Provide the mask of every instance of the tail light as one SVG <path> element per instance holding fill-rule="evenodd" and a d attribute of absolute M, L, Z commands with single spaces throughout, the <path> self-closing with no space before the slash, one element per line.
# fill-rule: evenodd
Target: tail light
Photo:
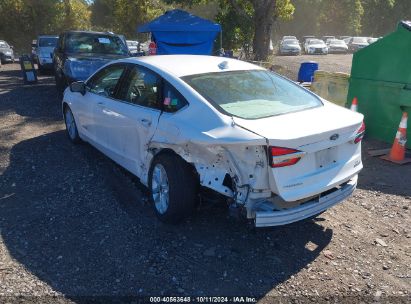
<path fill-rule="evenodd" d="M 361 126 L 358 130 L 355 138 L 354 141 L 355 144 L 360 143 L 363 138 L 365 134 L 365 124 L 363 121 Z"/>
<path fill-rule="evenodd" d="M 296 164 L 303 156 L 306 153 L 301 151 L 293 149 L 280 147 L 270 147 L 269 150 L 271 158 L 270 159 L 270 163 L 271 167 L 275 168 L 289 166 Z"/>

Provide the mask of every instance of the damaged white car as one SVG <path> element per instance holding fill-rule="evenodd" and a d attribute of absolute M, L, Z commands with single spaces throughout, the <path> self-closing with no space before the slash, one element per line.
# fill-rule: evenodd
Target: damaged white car
<path fill-rule="evenodd" d="M 257 227 L 283 225 L 317 215 L 348 197 L 356 188 L 358 172 L 362 169 L 361 143 L 364 133 L 363 115 L 325 101 L 291 81 L 260 67 L 238 60 L 207 56 L 175 55 L 122 59 L 106 65 L 84 82 L 76 82 L 66 89 L 63 101 L 63 112 L 69 138 L 74 142 L 87 141 L 137 177 L 150 189 L 154 211 L 163 222 L 176 222 L 188 216 L 194 209 L 200 189 L 208 188 L 226 197 L 228 202 L 244 211 L 245 216 L 253 221 Z"/>

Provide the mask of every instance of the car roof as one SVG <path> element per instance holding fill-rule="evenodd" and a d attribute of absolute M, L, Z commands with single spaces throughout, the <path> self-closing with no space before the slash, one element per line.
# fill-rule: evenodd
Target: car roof
<path fill-rule="evenodd" d="M 123 61 L 134 63 L 141 63 L 144 65 L 156 68 L 164 71 L 177 77 L 181 77 L 191 75 L 218 72 L 249 70 L 265 70 L 265 69 L 256 65 L 240 60 L 223 57 L 199 55 L 158 55 L 154 56 L 132 57 L 122 60 Z M 227 62 L 226 67 L 222 68 L 218 67 L 224 62 Z"/>
<path fill-rule="evenodd" d="M 69 30 L 71 31 L 67 31 L 63 32 L 66 34 L 73 33 L 77 33 L 92 34 L 109 35 L 115 36 L 119 36 L 119 35 L 112 32 L 106 32 L 90 31 L 85 31 Z"/>
<path fill-rule="evenodd" d="M 39 35 L 38 38 L 59 38 L 59 36 L 57 35 Z"/>

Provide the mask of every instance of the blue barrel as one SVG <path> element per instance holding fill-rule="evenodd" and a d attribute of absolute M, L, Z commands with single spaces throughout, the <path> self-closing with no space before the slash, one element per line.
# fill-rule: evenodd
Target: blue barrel
<path fill-rule="evenodd" d="M 312 82 L 313 76 L 314 76 L 314 72 L 319 69 L 319 64 L 316 62 L 311 61 L 309 62 L 303 62 L 300 67 L 298 75 L 298 82 Z"/>

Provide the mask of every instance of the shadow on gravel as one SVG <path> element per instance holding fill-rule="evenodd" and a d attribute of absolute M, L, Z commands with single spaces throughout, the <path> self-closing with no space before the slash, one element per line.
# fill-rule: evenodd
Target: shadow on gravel
<path fill-rule="evenodd" d="M 370 157 L 367 152 L 369 150 L 390 148 L 390 144 L 368 138 L 363 143 L 362 150 L 363 148 L 363 161 L 364 169 L 360 172 L 358 188 L 366 190 L 378 191 L 383 193 L 404 196 L 411 196 L 410 178 L 411 176 L 411 164 L 405 165 L 398 165 L 382 160 L 377 157 Z"/>
<path fill-rule="evenodd" d="M 87 144 L 73 145 L 67 140 L 64 131 L 59 131 L 22 142 L 14 146 L 10 154 L 10 164 L 0 179 L 0 231 L 10 255 L 33 274 L 59 292 L 75 300 L 85 296 L 107 296 L 111 299 L 123 296 L 154 295 L 245 295 L 259 298 L 313 261 L 330 242 L 333 232 L 312 220 L 274 229 L 251 230 L 242 223 L 229 219 L 224 208 L 212 207 L 201 209 L 191 220 L 176 226 L 169 226 L 159 223 L 150 207 L 143 203 L 144 191 L 108 159 Z"/>
<path fill-rule="evenodd" d="M 20 70 L 6 70 L 4 71 L 0 71 L 0 112 L 14 112 L 25 118 L 27 122 L 35 121 L 46 122 L 58 121 L 62 120 L 61 111 L 61 103 L 55 88 L 54 78 L 51 76 L 40 76 L 37 84 L 25 84 L 24 85 Z"/>

